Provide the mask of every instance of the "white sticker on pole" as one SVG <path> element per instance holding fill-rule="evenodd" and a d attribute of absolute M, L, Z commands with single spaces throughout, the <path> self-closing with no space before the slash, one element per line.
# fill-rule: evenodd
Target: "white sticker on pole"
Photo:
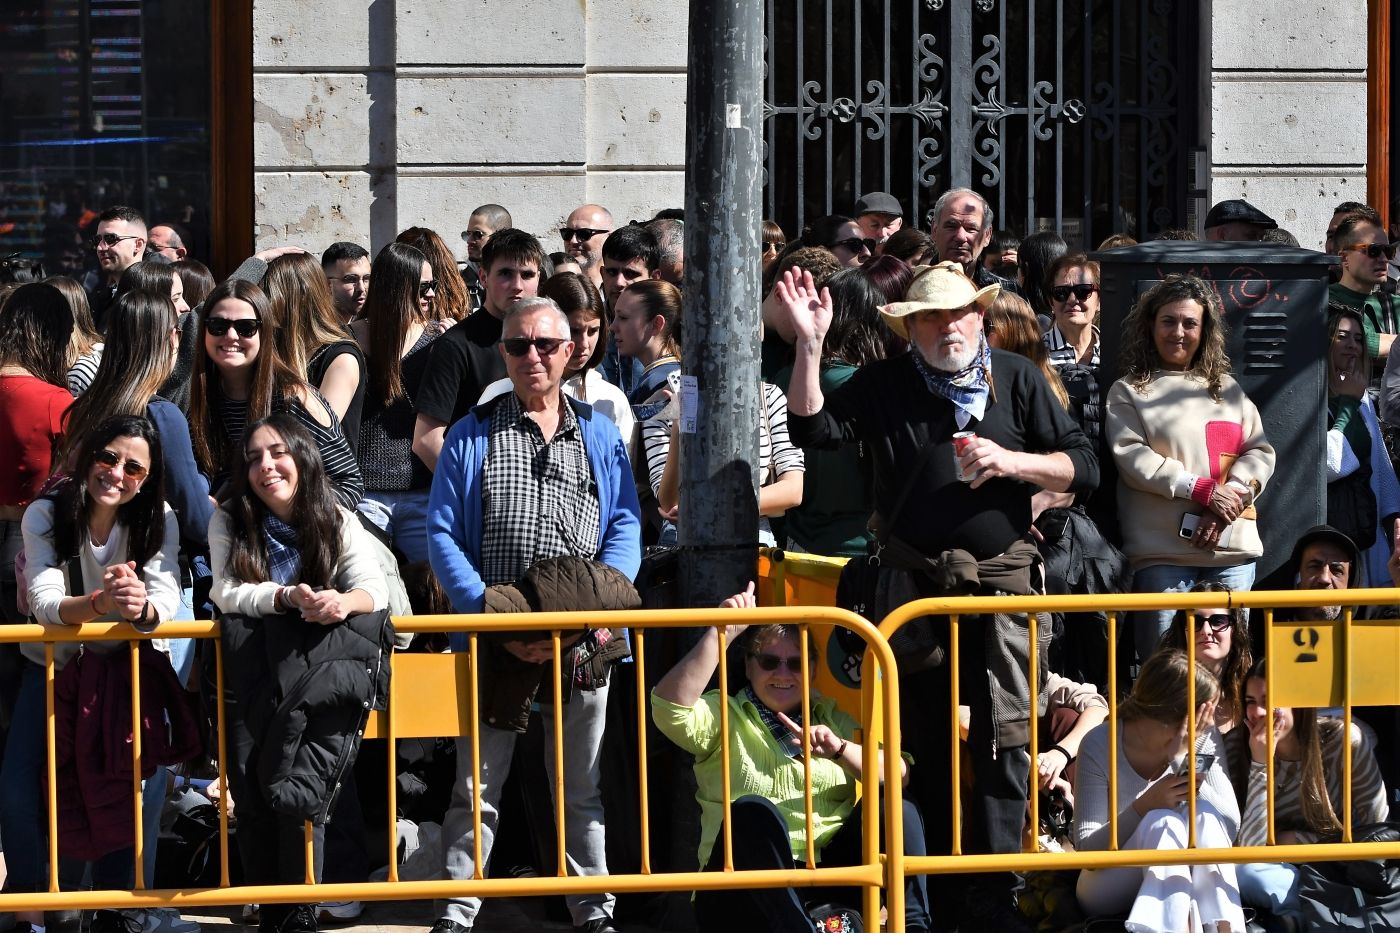
<path fill-rule="evenodd" d="M 693 375 L 682 375 L 680 390 L 680 432 L 686 434 L 694 434 L 697 430 L 697 423 L 699 394 L 697 377 Z"/>
<path fill-rule="evenodd" d="M 739 128 L 742 126 L 740 105 L 736 103 L 726 103 L 726 128 Z"/>

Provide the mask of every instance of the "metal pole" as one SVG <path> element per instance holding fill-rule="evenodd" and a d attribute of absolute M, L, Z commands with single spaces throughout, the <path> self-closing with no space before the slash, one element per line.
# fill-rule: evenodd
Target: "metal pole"
<path fill-rule="evenodd" d="M 725 597 L 743 589 L 756 573 L 758 454 L 760 384 L 758 352 L 761 196 L 763 5 L 745 0 L 690 0 L 689 11 L 686 202 L 683 352 L 686 383 L 681 390 L 680 583 L 682 606 L 714 606 Z"/>

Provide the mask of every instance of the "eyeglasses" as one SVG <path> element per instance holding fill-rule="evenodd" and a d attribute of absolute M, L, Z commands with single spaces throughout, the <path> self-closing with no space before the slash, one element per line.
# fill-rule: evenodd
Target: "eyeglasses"
<path fill-rule="evenodd" d="M 1214 633 L 1222 632 L 1231 627 L 1233 623 L 1232 617 L 1227 613 L 1218 613 L 1207 616 L 1198 614 L 1193 614 L 1195 628 L 1199 630 L 1208 625 Z"/>
<path fill-rule="evenodd" d="M 206 331 L 214 337 L 224 337 L 232 327 L 239 338 L 246 339 L 251 338 L 259 332 L 261 323 L 258 319 L 239 319 L 235 320 L 221 317 L 210 317 L 206 319 Z"/>
<path fill-rule="evenodd" d="M 332 283 L 340 283 L 349 288 L 354 288 L 361 285 L 367 288 L 369 285 L 371 276 L 367 274 L 362 276 L 348 275 L 341 277 L 328 277 L 328 281 Z"/>
<path fill-rule="evenodd" d="M 773 672 L 782 667 L 793 673 L 801 673 L 801 656 L 780 656 L 768 653 L 754 653 L 750 655 L 762 671 Z"/>
<path fill-rule="evenodd" d="M 577 239 L 582 240 L 587 240 L 599 234 L 607 233 L 610 231 L 601 229 L 563 227 L 559 231 L 561 239 L 566 242 Z"/>
<path fill-rule="evenodd" d="M 133 480 L 140 481 L 148 475 L 148 467 L 134 460 L 122 461 L 117 453 L 109 449 L 103 449 L 94 456 L 95 462 L 104 468 L 109 470 L 121 463 L 124 475 Z"/>
<path fill-rule="evenodd" d="M 1087 301 L 1090 296 L 1100 291 L 1100 285 L 1089 283 L 1053 286 L 1049 291 L 1049 295 L 1055 302 L 1062 303 L 1068 300 L 1071 294 L 1081 302 Z"/>
<path fill-rule="evenodd" d="M 477 230 L 466 230 L 461 232 L 461 237 L 464 241 L 473 242 L 488 238 L 491 234 L 485 231 Z"/>
<path fill-rule="evenodd" d="M 786 243 L 781 241 L 774 242 L 764 242 L 762 246 L 763 252 L 772 252 L 777 253 L 782 251 L 786 247 Z"/>
<path fill-rule="evenodd" d="M 1400 244 L 1392 243 L 1390 244 L 1352 244 L 1342 248 L 1341 252 L 1354 251 L 1361 252 L 1371 259 L 1378 259 L 1383 256 L 1388 259 L 1394 259 L 1398 248 Z"/>
<path fill-rule="evenodd" d="M 420 281 L 418 288 L 418 292 L 420 296 L 425 296 L 431 292 L 435 292 L 438 282 L 435 280 Z"/>
<path fill-rule="evenodd" d="M 829 248 L 833 249 L 841 247 L 853 253 L 858 253 L 862 247 L 873 254 L 878 245 L 875 239 L 869 238 L 851 237 L 833 243 Z"/>
<path fill-rule="evenodd" d="M 90 239 L 89 244 L 93 247 L 106 246 L 111 247 L 122 241 L 130 239 L 141 239 L 136 235 L 119 235 L 111 233 L 97 234 Z"/>
<path fill-rule="evenodd" d="M 502 339 L 501 344 L 509 355 L 516 357 L 522 357 L 527 355 L 531 347 L 535 348 L 542 358 L 550 356 L 558 350 L 562 344 L 566 342 L 564 338 L 550 337 L 529 338 L 519 337 Z"/>

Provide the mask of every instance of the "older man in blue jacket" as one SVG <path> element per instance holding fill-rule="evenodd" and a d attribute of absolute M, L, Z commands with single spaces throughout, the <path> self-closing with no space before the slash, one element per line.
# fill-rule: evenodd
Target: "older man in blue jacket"
<path fill-rule="evenodd" d="M 482 612 L 486 587 L 514 583 L 537 561 L 562 555 L 598 560 L 634 579 L 640 563 L 640 513 L 625 445 L 612 421 L 560 391 L 565 367 L 573 348 L 567 316 L 550 299 L 526 298 L 506 310 L 500 346 L 514 391 L 477 407 L 449 430 L 434 477 L 428 519 L 430 560 L 457 613 Z M 607 874 L 603 809 L 598 785 L 600 752 L 608 690 L 604 686 L 576 692 L 563 711 L 566 854 L 572 873 Z M 473 876 L 472 762 L 470 741 L 459 739 L 454 797 L 444 822 L 445 878 L 465 879 Z M 516 733 L 479 721 L 482 860 L 488 860 L 496 828 L 499 796 L 510 765 Z M 612 932 L 612 895 L 580 895 L 567 898 L 576 929 L 594 933 Z M 432 933 L 460 933 L 471 928 L 480 907 L 480 898 L 450 899 Z M 552 659 L 551 642 L 508 641 L 503 647 L 522 661 L 543 665 Z M 554 788 L 554 756 L 545 755 Z M 551 702 L 542 700 L 543 714 L 552 720 Z M 466 649 L 460 637 L 453 648 Z"/>

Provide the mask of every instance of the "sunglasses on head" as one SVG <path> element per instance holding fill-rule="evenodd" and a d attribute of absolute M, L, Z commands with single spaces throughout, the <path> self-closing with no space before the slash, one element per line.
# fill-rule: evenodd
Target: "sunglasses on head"
<path fill-rule="evenodd" d="M 1351 251 L 1363 252 L 1369 259 L 1378 259 L 1383 256 L 1388 259 L 1394 259 L 1398 248 L 1400 244 L 1394 243 L 1389 244 L 1353 244 L 1342 248 L 1342 252 Z"/>
<path fill-rule="evenodd" d="M 117 453 L 109 449 L 104 449 L 96 453 L 94 458 L 96 463 L 106 469 L 110 469 L 121 463 L 124 475 L 129 478 L 138 481 L 144 479 L 148 473 L 148 469 L 145 465 L 133 460 L 122 461 Z"/>
<path fill-rule="evenodd" d="M 252 337 L 259 332 L 261 324 L 260 320 L 254 319 L 240 319 L 234 320 L 221 317 L 208 317 L 206 321 L 206 328 L 209 334 L 216 337 L 224 337 L 232 328 L 240 338 L 247 339 Z"/>
<path fill-rule="evenodd" d="M 1054 286 L 1049 291 L 1050 296 L 1054 301 L 1062 303 L 1068 300 L 1072 293 L 1080 302 L 1084 302 L 1092 295 L 1100 291 L 1100 285 L 1085 282 L 1084 284 Z"/>
<path fill-rule="evenodd" d="M 801 673 L 801 660 L 800 656 L 785 657 L 768 653 L 754 653 L 750 655 L 761 670 L 768 672 L 777 671 L 780 666 L 793 673 Z"/>
<path fill-rule="evenodd" d="M 1229 613 L 1219 613 L 1208 615 L 1193 614 L 1194 626 L 1198 631 L 1208 624 L 1214 633 L 1222 632 L 1229 628 L 1234 623 Z"/>
<path fill-rule="evenodd" d="M 559 231 L 560 236 L 563 241 L 567 242 L 575 239 L 586 240 L 600 234 L 609 232 L 610 231 L 600 229 L 563 227 Z"/>
<path fill-rule="evenodd" d="M 521 337 L 502 339 L 501 344 L 509 355 L 516 357 L 522 357 L 527 355 L 531 347 L 535 348 L 541 357 L 548 357 L 557 351 L 562 344 L 566 342 L 564 338 L 552 337 L 526 338 Z"/>
<path fill-rule="evenodd" d="M 418 292 L 420 296 L 424 296 L 431 292 L 435 292 L 438 283 L 435 279 L 434 280 L 422 281 L 418 285 Z"/>
<path fill-rule="evenodd" d="M 850 237 L 831 244 L 830 249 L 841 247 L 853 253 L 858 253 L 862 247 L 873 254 L 879 244 L 871 238 Z"/>

